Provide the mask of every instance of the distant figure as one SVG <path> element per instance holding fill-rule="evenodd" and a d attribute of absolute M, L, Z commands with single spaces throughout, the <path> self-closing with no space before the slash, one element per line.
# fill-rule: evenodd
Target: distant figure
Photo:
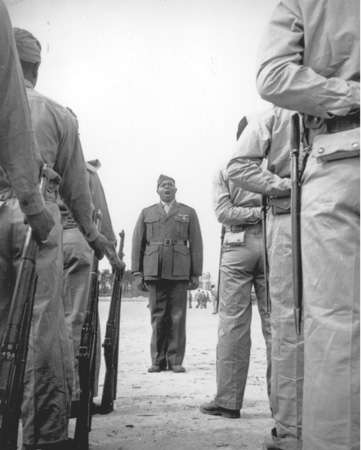
<path fill-rule="evenodd" d="M 217 314 L 217 291 L 214 284 L 212 285 L 211 286 L 211 301 L 213 310 L 212 314 Z"/>
<path fill-rule="evenodd" d="M 202 292 L 198 289 L 195 295 L 195 300 L 197 303 L 196 308 L 201 308 L 202 304 Z"/>
<path fill-rule="evenodd" d="M 189 309 L 193 308 L 192 307 L 192 294 L 190 290 L 188 292 L 188 297 Z"/>
<path fill-rule="evenodd" d="M 132 248 L 132 272 L 135 277 L 138 288 L 143 291 L 149 291 L 149 301 L 152 327 L 151 350 L 152 365 L 147 371 L 152 373 L 167 369 L 177 373 L 186 371 L 182 365 L 185 353 L 186 343 L 186 329 L 187 289 L 192 290 L 198 288 L 199 278 L 202 274 L 203 256 L 203 248 L 201 232 L 196 212 L 190 207 L 176 201 L 175 196 L 177 191 L 174 178 L 160 174 L 157 184 L 157 192 L 160 198 L 160 202 L 142 210 L 134 230 Z"/>

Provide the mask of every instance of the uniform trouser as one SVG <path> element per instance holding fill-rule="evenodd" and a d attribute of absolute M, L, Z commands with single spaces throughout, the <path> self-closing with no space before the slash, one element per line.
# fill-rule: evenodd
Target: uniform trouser
<path fill-rule="evenodd" d="M 303 335 L 298 336 L 295 329 L 292 274 L 291 214 L 274 215 L 270 212 L 267 216 L 267 245 L 269 268 L 269 278 L 271 305 L 272 353 L 271 406 L 276 427 L 272 432 L 275 445 L 281 450 L 302 450 L 302 402 L 304 350 L 304 340 Z"/>
<path fill-rule="evenodd" d="M 304 408 L 307 412 L 303 421 L 304 450 L 355 450 L 360 448 L 359 432 L 360 420 L 360 367 L 359 288 L 360 284 L 359 249 L 360 230 L 359 225 L 359 201 L 360 185 L 359 158 L 351 158 L 317 164 L 314 158 L 310 157 L 306 168 L 302 191 L 301 227 L 304 304 L 305 360 Z"/>
<path fill-rule="evenodd" d="M 92 260 L 92 252 L 85 239 L 77 227 L 64 229 L 63 234 L 64 265 L 63 276 L 63 292 L 62 296 L 70 343 L 72 347 L 72 359 L 74 370 L 72 401 L 79 400 L 80 391 L 78 369 L 78 360 L 76 357 L 79 352 L 81 337 L 82 326 L 85 318 L 87 308 L 90 283 L 90 276 Z M 99 377 L 101 354 L 101 343 L 100 328 L 99 326 L 97 337 L 97 345 L 96 366 L 94 388 L 94 396 L 97 396 L 98 392 Z"/>
<path fill-rule="evenodd" d="M 150 349 L 151 354 L 152 364 L 166 365 L 171 366 L 182 364 L 184 358 L 186 346 L 186 322 L 187 300 L 187 291 L 188 281 L 158 280 L 160 281 L 147 281 L 149 292 L 149 305 L 151 316 L 152 333 Z"/>
<path fill-rule="evenodd" d="M 70 350 L 61 298 L 63 258 L 62 249 L 62 232 L 59 209 L 55 203 L 46 202 L 56 222 L 49 236 L 48 242 L 39 249 L 36 264 L 36 270 L 38 277 L 31 331 L 30 330 L 29 346 L 24 383 L 24 398 L 22 407 L 23 427 L 23 442 L 29 445 L 36 444 L 53 443 L 66 439 L 68 434 L 68 424 L 70 412 L 72 377 Z M 0 305 L 0 339 L 2 339 L 14 288 L 16 275 L 19 266 L 25 233 L 24 217 L 19 208 L 17 199 L 8 200 L 0 209 L 0 222 L 1 226 L 0 241 L 0 290 L 1 294 Z"/>
<path fill-rule="evenodd" d="M 271 372 L 271 334 L 269 313 L 267 311 L 264 274 L 264 262 L 262 256 L 262 249 L 263 241 L 259 226 L 253 227 L 256 234 L 252 234 L 252 229 L 247 230 L 245 234 L 245 246 L 230 246 L 224 245 L 221 263 L 219 318 L 216 370 L 217 376 L 217 391 L 214 402 L 219 406 L 234 410 L 242 408 L 250 360 L 251 340 L 252 301 L 251 296 L 252 285 L 255 289 L 262 326 L 262 331 L 266 342 L 267 364 L 267 388 L 269 396 Z"/>

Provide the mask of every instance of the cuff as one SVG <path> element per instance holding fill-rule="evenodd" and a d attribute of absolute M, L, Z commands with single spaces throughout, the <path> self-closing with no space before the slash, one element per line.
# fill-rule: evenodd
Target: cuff
<path fill-rule="evenodd" d="M 28 194 L 19 198 L 19 204 L 22 211 L 25 215 L 34 215 L 39 213 L 43 211 L 45 207 L 44 199 L 38 187 L 36 187 Z"/>
<path fill-rule="evenodd" d="M 92 227 L 88 230 L 86 230 L 84 236 L 87 241 L 90 242 L 94 241 L 97 237 L 98 237 L 99 233 L 97 229 L 93 224 Z"/>

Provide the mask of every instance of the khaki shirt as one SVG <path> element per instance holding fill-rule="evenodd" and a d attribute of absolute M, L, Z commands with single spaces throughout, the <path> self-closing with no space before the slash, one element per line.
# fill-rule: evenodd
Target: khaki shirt
<path fill-rule="evenodd" d="M 261 218 L 261 210 L 260 206 L 261 202 L 261 196 L 247 191 L 240 188 L 228 179 L 225 166 L 224 168 L 220 169 L 214 180 L 213 195 L 214 210 L 219 222 L 225 225 L 233 225 L 256 224 Z"/>
<path fill-rule="evenodd" d="M 39 190 L 40 167 L 42 163 L 39 151 L 36 145 L 24 83 L 22 70 L 20 65 L 12 28 L 8 12 L 2 0 L 0 4 L 0 115 L 0 166 L 0 195 L 13 187 L 23 213 L 31 215 L 38 213 L 44 208 L 44 201 Z M 6 177 L 2 169 L 6 171 Z"/>
<path fill-rule="evenodd" d="M 243 132 L 238 141 L 231 159 L 227 167 L 227 176 L 235 185 L 253 192 L 280 197 L 285 197 L 290 195 L 291 184 L 290 175 L 290 120 L 294 112 L 273 106 L 268 109 L 260 113 L 252 118 Z M 263 170 L 261 166 L 262 161 L 267 158 L 267 169 Z"/>
<path fill-rule="evenodd" d="M 49 98 L 34 90 L 30 82 L 25 81 L 33 124 L 38 145 L 43 160 L 51 166 L 62 178 L 59 188 L 59 193 L 67 207 L 75 219 L 80 230 L 87 240 L 91 241 L 99 234 L 92 221 L 93 209 L 91 196 L 85 162 L 74 119 L 68 110 Z"/>
<path fill-rule="evenodd" d="M 360 67 L 360 0 L 282 0 L 276 8 L 264 33 L 259 50 L 258 63 L 257 86 L 262 98 L 282 107 L 320 117 L 328 118 L 330 114 L 345 116 L 353 109 L 359 109 L 360 101 L 359 79 Z"/>

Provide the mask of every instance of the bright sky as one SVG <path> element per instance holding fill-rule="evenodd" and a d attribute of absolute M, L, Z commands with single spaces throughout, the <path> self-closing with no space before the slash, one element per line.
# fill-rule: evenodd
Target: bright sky
<path fill-rule="evenodd" d="M 132 233 L 141 209 L 159 201 L 156 191 L 156 180 L 161 173 L 175 178 L 178 190 L 177 200 L 196 209 L 200 221 L 204 243 L 204 271 L 211 273 L 214 282 L 217 278 L 221 227 L 214 215 L 212 203 L 212 182 L 216 169 L 232 154 L 238 122 L 246 114 L 261 109 L 266 105 L 259 97 L 255 85 L 255 64 L 258 45 L 265 25 L 278 0 L 5 0 L 14 27 L 25 28 L 34 34 L 42 44 L 42 62 L 36 89 L 65 106 L 69 106 L 78 116 L 83 149 L 86 160 L 98 158 L 102 165 L 99 173 L 106 195 L 115 233 L 125 230 L 125 262 L 130 270 L 131 245 Z"/>

